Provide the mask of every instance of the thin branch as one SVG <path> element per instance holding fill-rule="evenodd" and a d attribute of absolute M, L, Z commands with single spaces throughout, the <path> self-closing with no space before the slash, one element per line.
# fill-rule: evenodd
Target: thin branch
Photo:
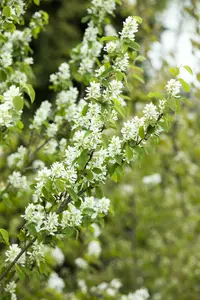
<path fill-rule="evenodd" d="M 35 241 L 36 241 L 37 237 L 34 237 L 33 239 L 29 241 L 29 242 L 20 252 L 13 261 L 9 264 L 7 268 L 0 277 L 0 282 L 2 281 L 12 268 L 17 262 L 22 255 L 28 250 L 28 248 L 32 246 Z"/>

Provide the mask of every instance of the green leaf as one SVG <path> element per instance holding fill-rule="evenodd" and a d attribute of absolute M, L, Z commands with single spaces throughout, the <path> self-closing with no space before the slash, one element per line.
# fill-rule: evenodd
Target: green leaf
<path fill-rule="evenodd" d="M 178 76 L 180 72 L 178 67 L 174 67 L 176 68 L 170 68 L 169 70 L 173 76 Z"/>
<path fill-rule="evenodd" d="M 67 190 L 69 193 L 69 194 L 74 201 L 77 201 L 78 200 L 78 196 L 77 195 L 72 188 L 68 188 Z"/>
<path fill-rule="evenodd" d="M 148 95 L 149 98 L 158 98 L 163 99 L 163 95 L 159 92 L 150 92 Z"/>
<path fill-rule="evenodd" d="M 6 17 L 10 17 L 11 15 L 11 10 L 9 6 L 5 6 L 3 9 L 3 15 Z"/>
<path fill-rule="evenodd" d="M 80 156 L 77 161 L 77 162 L 79 165 L 80 169 L 84 169 L 85 166 L 88 161 L 89 157 L 88 152 L 88 150 L 84 150 L 84 152 L 83 150 Z"/>
<path fill-rule="evenodd" d="M 55 182 L 57 188 L 59 192 L 63 192 L 65 188 L 65 184 L 63 180 L 61 179 L 56 179 Z"/>
<path fill-rule="evenodd" d="M 22 97 L 18 96 L 17 96 L 13 98 L 13 102 L 15 109 L 19 111 L 23 109 L 24 103 L 24 99 Z"/>
<path fill-rule="evenodd" d="M 192 70 L 189 66 L 185 65 L 186 66 L 182 66 L 192 75 L 193 75 L 193 71 Z"/>
<path fill-rule="evenodd" d="M 1 83 L 2 81 L 6 81 L 7 77 L 7 73 L 2 69 L 0 71 L 0 79 Z"/>
<path fill-rule="evenodd" d="M 24 124 L 19 120 L 17 123 L 17 127 L 20 129 L 23 129 L 24 128 Z"/>
<path fill-rule="evenodd" d="M 37 6 L 38 5 L 40 4 L 40 0 L 34 0 L 34 2 Z"/>
<path fill-rule="evenodd" d="M 142 125 L 139 129 L 139 135 L 143 140 L 145 136 L 144 128 Z"/>
<path fill-rule="evenodd" d="M 27 84 L 23 85 L 23 86 L 25 93 L 27 93 L 30 98 L 32 104 L 34 102 L 35 98 L 35 92 L 33 88 L 30 84 Z"/>
<path fill-rule="evenodd" d="M 140 25 L 143 21 L 143 19 L 139 16 L 133 16 L 133 17 Z"/>
<path fill-rule="evenodd" d="M 140 45 L 137 43 L 133 41 L 130 41 L 127 43 L 129 47 L 136 51 L 139 51 L 140 49 Z"/>
<path fill-rule="evenodd" d="M 87 170 L 86 174 L 86 178 L 90 181 L 94 178 L 92 171 L 88 170 Z"/>
<path fill-rule="evenodd" d="M 115 36 L 108 36 L 106 37 L 102 37 L 100 40 L 100 42 L 109 41 L 114 41 L 119 40 L 119 38 Z"/>
<path fill-rule="evenodd" d="M 133 156 L 133 151 L 130 146 L 126 145 L 125 153 L 128 160 L 131 160 Z"/>
<path fill-rule="evenodd" d="M 90 16 L 86 16 L 82 18 L 81 21 L 83 23 L 89 22 L 88 21 L 90 18 Z"/>
<path fill-rule="evenodd" d="M 22 267 L 21 267 L 17 264 L 16 263 L 15 267 L 18 277 L 22 280 L 26 279 L 25 278 L 25 273 L 23 271 Z"/>
<path fill-rule="evenodd" d="M 97 174 L 101 174 L 102 172 L 102 170 L 98 168 L 96 168 L 92 169 L 93 172 Z"/>
<path fill-rule="evenodd" d="M 107 77 L 109 74 L 110 76 L 110 74 L 113 70 L 113 68 L 111 67 L 108 68 L 99 76 L 103 78 L 103 77 Z"/>
<path fill-rule="evenodd" d="M 143 56 L 141 55 L 140 55 L 136 57 L 135 60 L 136 61 L 140 61 L 141 62 L 147 59 Z"/>
<path fill-rule="evenodd" d="M 2 242 L 6 244 L 7 245 L 9 245 L 9 234 L 5 229 L 1 228 L 0 229 L 0 242 Z"/>
<path fill-rule="evenodd" d="M 42 191 L 43 196 L 48 200 L 49 198 L 49 193 L 45 186 L 43 186 Z"/>
<path fill-rule="evenodd" d="M 101 199 L 104 195 L 103 194 L 103 190 L 98 186 L 96 186 L 95 189 L 96 194 L 97 198 Z"/>
<path fill-rule="evenodd" d="M 183 88 L 186 92 L 190 92 L 190 86 L 186 81 L 181 78 L 178 79 L 182 85 Z"/>
<path fill-rule="evenodd" d="M 144 84 L 145 83 L 144 79 L 140 76 L 136 74 L 133 74 L 133 78 L 134 78 L 140 82 Z"/>
<path fill-rule="evenodd" d="M 35 228 L 35 225 L 32 223 L 31 223 L 27 225 L 27 228 L 30 234 L 34 236 L 36 236 L 38 234 Z"/>
<path fill-rule="evenodd" d="M 87 112 L 89 107 L 87 103 L 83 108 L 82 113 L 83 116 L 85 116 Z"/>

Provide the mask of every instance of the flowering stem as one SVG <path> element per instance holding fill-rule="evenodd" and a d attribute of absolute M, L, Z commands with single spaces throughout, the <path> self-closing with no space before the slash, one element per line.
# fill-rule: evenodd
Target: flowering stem
<path fill-rule="evenodd" d="M 28 250 L 28 248 L 32 246 L 35 241 L 36 241 L 37 237 L 34 237 L 33 239 L 29 241 L 29 242 L 21 251 L 16 257 L 8 266 L 6 270 L 4 271 L 2 275 L 0 275 L 0 282 L 2 281 L 12 268 L 17 262 L 22 255 Z"/>

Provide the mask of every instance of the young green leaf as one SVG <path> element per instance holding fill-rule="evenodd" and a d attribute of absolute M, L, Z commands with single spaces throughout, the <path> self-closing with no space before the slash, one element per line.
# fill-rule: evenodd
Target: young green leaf
<path fill-rule="evenodd" d="M 9 245 L 9 234 L 5 229 L 1 228 L 0 229 L 0 242 L 2 242 L 6 244 L 7 245 Z"/>
<path fill-rule="evenodd" d="M 22 97 L 18 96 L 17 96 L 13 98 L 13 102 L 15 109 L 19 111 L 23 109 L 24 103 L 24 99 Z"/>
<path fill-rule="evenodd" d="M 193 75 L 193 71 L 192 70 L 189 66 L 185 65 L 186 66 L 182 66 L 192 75 Z"/>

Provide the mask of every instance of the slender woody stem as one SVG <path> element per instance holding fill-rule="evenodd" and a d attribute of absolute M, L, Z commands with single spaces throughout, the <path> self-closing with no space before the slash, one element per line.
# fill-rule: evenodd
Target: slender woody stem
<path fill-rule="evenodd" d="M 28 248 L 32 246 L 35 241 L 36 241 L 37 237 L 34 237 L 33 239 L 29 241 L 29 242 L 21 251 L 12 262 L 8 265 L 7 269 L 3 272 L 4 273 L 0 275 L 0 282 L 2 281 L 9 272 L 19 259 L 28 249 Z"/>

